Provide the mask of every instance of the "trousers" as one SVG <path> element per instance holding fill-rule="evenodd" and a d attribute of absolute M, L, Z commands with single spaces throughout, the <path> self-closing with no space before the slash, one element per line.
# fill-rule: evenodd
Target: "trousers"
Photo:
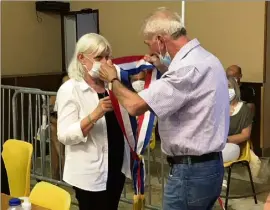
<path fill-rule="evenodd" d="M 94 191 L 87 191 L 74 187 L 77 201 L 78 199 L 79 209 L 82 210 L 117 210 L 122 191 L 124 186 L 125 180 L 125 175 L 120 172 L 118 173 L 111 173 L 108 177 L 107 185 L 107 189 L 104 191 L 92 192 Z"/>
<path fill-rule="evenodd" d="M 226 143 L 225 147 L 222 152 L 223 160 L 224 162 L 228 162 L 237 160 L 239 158 L 240 154 L 240 149 L 239 145 L 231 143 Z"/>
<path fill-rule="evenodd" d="M 175 164 L 171 166 L 171 170 L 169 174 L 166 186 L 164 191 L 163 210 L 211 210 L 213 207 L 221 192 L 224 172 L 223 161 L 220 154 L 220 159 L 213 160 L 197 163 Z"/>

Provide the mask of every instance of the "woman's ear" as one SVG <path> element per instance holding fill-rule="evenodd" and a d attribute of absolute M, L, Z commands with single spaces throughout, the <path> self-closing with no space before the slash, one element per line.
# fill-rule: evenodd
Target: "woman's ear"
<path fill-rule="evenodd" d="M 84 59 L 84 55 L 80 53 L 80 54 L 77 55 L 77 59 L 83 64 Z"/>

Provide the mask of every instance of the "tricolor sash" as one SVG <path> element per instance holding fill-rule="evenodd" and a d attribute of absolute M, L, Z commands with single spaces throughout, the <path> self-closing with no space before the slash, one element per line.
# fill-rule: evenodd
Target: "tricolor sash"
<path fill-rule="evenodd" d="M 112 91 L 110 91 L 110 96 L 115 113 L 119 124 L 126 140 L 128 142 L 133 160 L 133 165 L 132 174 L 134 190 L 134 206 L 139 199 L 144 200 L 144 195 L 145 171 L 143 155 L 146 149 L 150 142 L 153 126 L 154 128 L 155 117 L 154 113 L 148 111 L 143 114 L 137 118 L 129 115 L 128 113 L 118 102 Z M 142 71 L 146 71 L 145 84 L 145 89 L 148 88 L 151 83 L 152 82 L 160 78 L 160 74 L 154 66 L 147 62 L 143 60 L 143 56 L 128 56 L 114 59 L 113 62 L 115 64 L 118 71 L 118 77 L 121 81 L 126 87 L 130 88 L 132 87 L 130 81 L 129 76 L 137 74 Z"/>

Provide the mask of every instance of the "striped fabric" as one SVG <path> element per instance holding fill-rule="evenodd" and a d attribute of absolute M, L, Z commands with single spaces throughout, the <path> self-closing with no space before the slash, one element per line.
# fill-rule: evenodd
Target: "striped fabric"
<path fill-rule="evenodd" d="M 134 191 L 135 195 L 144 195 L 144 190 L 145 172 L 143 155 L 150 141 L 153 127 L 154 126 L 155 116 L 152 112 L 148 111 L 144 114 L 138 117 L 138 118 L 130 116 L 126 110 L 119 104 L 114 95 L 110 90 L 110 95 L 116 116 L 122 130 L 125 138 L 129 145 L 134 163 L 132 173 L 134 187 Z M 128 88 L 132 88 L 129 78 L 132 74 L 133 75 L 137 74 L 142 71 L 146 71 L 145 84 L 145 88 L 148 88 L 152 81 L 160 78 L 160 74 L 154 67 L 154 66 L 148 63 L 143 60 L 143 56 L 130 56 L 114 59 L 113 61 L 118 71 L 118 77 L 124 85 L 125 84 Z"/>

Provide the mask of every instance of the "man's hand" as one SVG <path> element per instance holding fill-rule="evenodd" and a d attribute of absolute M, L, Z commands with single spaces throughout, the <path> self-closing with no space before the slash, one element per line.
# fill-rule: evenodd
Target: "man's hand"
<path fill-rule="evenodd" d="M 159 59 L 158 55 L 154 54 L 152 55 L 145 55 L 144 58 L 145 61 L 150 63 L 156 67 L 162 74 L 168 70 L 168 67 L 161 63 L 160 59 Z"/>
<path fill-rule="evenodd" d="M 111 82 L 112 79 L 117 78 L 117 71 L 111 60 L 108 60 L 107 63 L 102 63 L 100 69 L 99 74 L 99 78 L 103 81 L 108 83 Z"/>

